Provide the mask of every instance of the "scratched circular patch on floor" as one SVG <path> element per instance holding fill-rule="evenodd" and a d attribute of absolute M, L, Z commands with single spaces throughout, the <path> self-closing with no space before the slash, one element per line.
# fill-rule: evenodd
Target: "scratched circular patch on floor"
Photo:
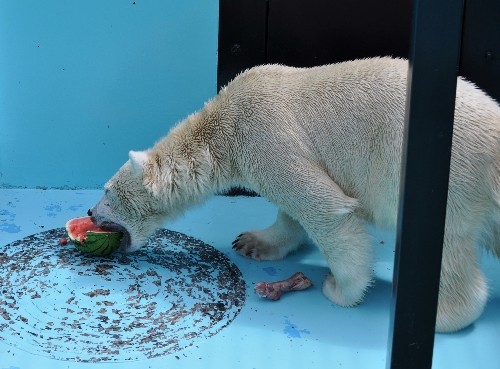
<path fill-rule="evenodd" d="M 0 340 L 29 352 L 60 360 L 83 362 L 119 362 L 152 358 L 172 354 L 209 338 L 230 324 L 240 311 L 245 301 L 245 285 L 240 271 L 228 258 L 214 248 L 198 240 L 183 234 L 163 229 L 157 232 L 143 249 L 133 254 L 118 254 L 106 257 L 90 257 L 83 255 L 72 245 L 60 246 L 59 239 L 65 236 L 65 230 L 60 228 L 30 236 L 0 248 Z"/>

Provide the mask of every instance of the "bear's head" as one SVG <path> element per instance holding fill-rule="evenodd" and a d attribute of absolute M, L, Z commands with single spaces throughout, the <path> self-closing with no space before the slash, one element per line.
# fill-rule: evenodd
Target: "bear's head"
<path fill-rule="evenodd" d="M 145 244 L 151 234 L 162 225 L 166 218 L 164 210 L 160 200 L 153 194 L 152 190 L 144 185 L 143 174 L 149 160 L 147 152 L 138 152 L 130 151 L 129 159 L 104 186 L 105 192 L 102 198 L 88 213 L 96 225 L 108 229 L 122 232 L 123 236 L 119 252 L 132 252 L 137 250 Z"/>

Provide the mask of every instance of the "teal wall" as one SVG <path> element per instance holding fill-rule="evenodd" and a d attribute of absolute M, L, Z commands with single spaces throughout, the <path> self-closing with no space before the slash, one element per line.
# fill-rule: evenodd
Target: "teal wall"
<path fill-rule="evenodd" d="M 203 106 L 204 102 L 216 93 L 217 38 L 218 28 L 218 0 L 134 0 L 88 0 L 84 1 L 56 0 L 0 0 L 0 187 L 99 188 L 126 161 L 129 150 L 148 148 L 182 118 Z"/>

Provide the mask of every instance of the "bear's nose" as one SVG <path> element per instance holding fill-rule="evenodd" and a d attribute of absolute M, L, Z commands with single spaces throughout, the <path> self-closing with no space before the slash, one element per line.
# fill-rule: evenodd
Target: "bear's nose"
<path fill-rule="evenodd" d="M 87 214 L 88 216 L 92 216 L 92 212 L 91 209 L 88 209 Z"/>

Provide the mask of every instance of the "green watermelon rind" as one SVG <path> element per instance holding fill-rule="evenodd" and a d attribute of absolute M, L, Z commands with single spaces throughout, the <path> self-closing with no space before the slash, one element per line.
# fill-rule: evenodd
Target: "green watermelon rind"
<path fill-rule="evenodd" d="M 70 219 L 66 224 L 66 228 L 69 238 L 75 245 L 80 252 L 94 256 L 104 256 L 110 254 L 119 248 L 122 235 L 122 233 L 112 231 L 108 232 L 98 231 L 100 232 L 88 231 L 86 233 L 86 237 L 84 242 L 81 241 L 79 237 L 72 237 L 69 228 L 70 224 L 74 219 Z M 77 219 L 83 219 L 88 217 L 82 217 Z"/>
<path fill-rule="evenodd" d="M 77 243 L 75 242 L 77 248 L 83 253 L 88 254 L 94 256 L 101 256 L 108 255 L 115 251 L 120 245 L 122 234 L 118 232 L 96 232 L 88 231 L 86 239 L 84 243 L 79 242 Z"/>

